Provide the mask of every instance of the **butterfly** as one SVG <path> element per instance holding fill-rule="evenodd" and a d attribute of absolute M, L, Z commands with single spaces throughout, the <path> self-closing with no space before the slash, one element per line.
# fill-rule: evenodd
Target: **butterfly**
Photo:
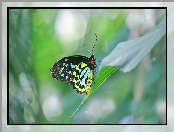
<path fill-rule="evenodd" d="M 85 92 L 86 92 L 87 95 L 89 95 L 91 90 L 91 86 L 93 81 L 93 77 L 96 66 L 97 68 L 96 59 L 93 53 L 90 57 L 83 56 L 81 55 L 77 55 L 65 57 L 59 60 L 54 63 L 50 70 L 53 78 L 55 78 L 67 83 L 67 84 L 71 84 L 76 91 L 81 94 Z M 98 36 L 95 33 L 96 37 Z M 94 46 L 95 46 L 94 44 L 93 48 L 94 50 Z M 88 49 L 87 50 L 91 53 Z M 93 52 L 93 50 L 91 51 Z"/>

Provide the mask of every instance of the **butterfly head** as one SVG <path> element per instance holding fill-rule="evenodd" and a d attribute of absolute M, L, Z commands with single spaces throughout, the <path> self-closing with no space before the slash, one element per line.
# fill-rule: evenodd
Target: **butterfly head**
<path fill-rule="evenodd" d="M 95 55 L 94 57 L 94 54 L 92 54 L 89 60 L 91 61 L 89 63 L 93 66 L 91 67 L 95 67 L 93 68 L 97 67 Z"/>
<path fill-rule="evenodd" d="M 91 65 L 95 65 L 95 61 L 94 54 L 92 54 L 90 58 L 90 63 Z"/>

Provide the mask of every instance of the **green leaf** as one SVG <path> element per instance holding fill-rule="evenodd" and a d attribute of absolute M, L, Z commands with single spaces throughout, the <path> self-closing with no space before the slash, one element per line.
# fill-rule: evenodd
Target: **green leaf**
<path fill-rule="evenodd" d="M 166 18 L 164 17 L 160 23 L 152 29 L 145 35 L 141 37 L 131 40 L 124 42 L 119 43 L 108 56 L 105 57 L 102 61 L 99 68 L 103 67 L 104 66 L 118 66 L 120 70 L 124 72 L 128 72 L 135 68 L 145 55 L 149 53 L 155 45 L 156 43 L 160 41 L 163 36 L 166 35 Z"/>
<path fill-rule="evenodd" d="M 97 90 L 100 85 L 113 73 L 118 69 L 116 66 L 104 66 L 100 71 L 96 78 L 96 81 L 94 87 L 92 89 L 91 94 L 96 90 Z"/>

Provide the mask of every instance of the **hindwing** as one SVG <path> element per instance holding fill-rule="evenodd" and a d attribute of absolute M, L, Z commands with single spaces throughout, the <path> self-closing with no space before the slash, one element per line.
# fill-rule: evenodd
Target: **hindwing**
<path fill-rule="evenodd" d="M 71 84 L 73 85 L 73 87 L 77 92 L 82 93 L 87 92 L 85 93 L 90 94 L 91 86 L 92 84 L 93 70 L 89 68 L 89 67 L 86 63 L 82 62 L 80 64 L 76 66 L 75 70 L 73 72 L 72 76 L 73 80 Z"/>

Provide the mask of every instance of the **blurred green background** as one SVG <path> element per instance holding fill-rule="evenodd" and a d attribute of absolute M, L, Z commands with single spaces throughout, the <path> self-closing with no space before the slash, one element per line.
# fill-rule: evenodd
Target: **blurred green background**
<path fill-rule="evenodd" d="M 174 130 L 173 124 L 174 120 L 174 102 L 173 104 L 174 98 L 173 97 L 174 90 L 173 86 L 174 86 L 173 76 L 174 72 L 173 68 L 174 62 L 173 55 L 174 51 L 174 47 L 173 43 L 174 39 L 173 35 L 174 35 L 173 21 L 174 17 L 174 3 L 172 2 L 137 2 L 139 3 L 129 2 L 124 3 L 122 2 L 103 2 L 83 3 L 77 2 L 73 3 L 55 2 L 50 3 L 44 2 L 46 3 L 36 2 L 3 2 L 2 5 L 2 132 L 18 132 L 20 131 L 25 132 L 32 131 L 30 132 L 41 131 L 45 132 L 48 131 L 77 132 L 82 131 L 87 132 L 91 131 L 98 132 L 103 132 L 108 131 L 113 132 L 117 131 L 122 132 L 133 132 L 131 131 L 138 132 L 142 132 L 146 131 L 151 132 L 173 132 Z M 32 6 L 30 7 L 37 6 L 52 6 L 50 7 L 57 6 L 76 6 L 74 7 L 81 6 L 89 6 L 87 7 L 94 6 L 107 6 L 112 7 L 110 6 L 121 7 L 138 7 L 142 6 L 153 7 L 157 7 L 161 6 L 163 7 L 167 7 L 167 17 L 168 15 L 167 22 L 167 58 L 167 114 L 167 124 L 169 125 L 158 126 L 160 125 L 145 125 L 147 126 L 141 125 L 126 125 L 122 126 L 114 125 L 107 126 L 109 125 L 75 125 L 77 126 L 71 125 L 50 125 L 52 126 L 44 125 L 39 126 L 27 125 L 7 125 L 7 117 L 8 119 L 7 112 L 8 114 L 7 107 L 7 71 L 7 16 L 7 10 L 6 8 L 10 6 L 17 7 Z M 165 108 L 163 104 L 165 103 L 158 103 L 162 105 L 158 105 L 160 110 L 161 109 Z M 70 87 L 68 92 L 73 91 L 76 96 L 75 91 Z M 96 92 L 102 90 L 101 86 Z M 90 56 L 88 52 L 86 56 Z M 97 49 L 96 47 L 94 53 L 95 53 Z M 114 74 L 118 74 L 118 70 L 117 72 Z M 86 52 L 85 48 L 83 51 Z M 98 54 L 97 58 L 100 57 Z M 32 120 L 32 116 L 30 116 L 31 118 Z M 83 46 L 79 47 L 82 48 Z M 20 107 L 16 108 L 19 109 Z M 30 112 L 33 111 L 32 109 Z M 132 93 L 134 93 L 133 90 Z M 92 96 L 89 97 L 92 98 Z M 131 100 L 133 100 L 132 97 Z M 23 113 L 22 116 L 24 116 Z M 19 81 L 19 76 L 18 79 Z M 84 103 L 83 106 L 85 105 Z"/>
<path fill-rule="evenodd" d="M 76 109 L 86 94 L 78 95 L 72 86 L 58 80 L 52 78 L 50 71 L 51 66 L 58 60 L 65 56 L 76 55 L 82 55 L 90 57 L 91 55 L 82 44 L 84 44 L 91 50 L 94 44 L 97 43 L 94 51 L 97 60 L 102 60 L 119 42 L 126 41 L 133 38 L 139 37 L 145 34 L 153 27 L 158 24 L 165 15 L 165 10 L 159 9 L 154 10 L 122 9 L 72 9 L 10 9 L 9 12 L 9 124 L 73 124 L 131 124 L 166 124 L 166 46 L 166 38 L 164 37 L 142 61 L 135 69 L 128 73 L 116 72 L 107 79 L 94 94 L 89 97 L 72 118 L 69 117 Z M 95 42 L 95 33 L 98 37 L 98 41 Z"/>

